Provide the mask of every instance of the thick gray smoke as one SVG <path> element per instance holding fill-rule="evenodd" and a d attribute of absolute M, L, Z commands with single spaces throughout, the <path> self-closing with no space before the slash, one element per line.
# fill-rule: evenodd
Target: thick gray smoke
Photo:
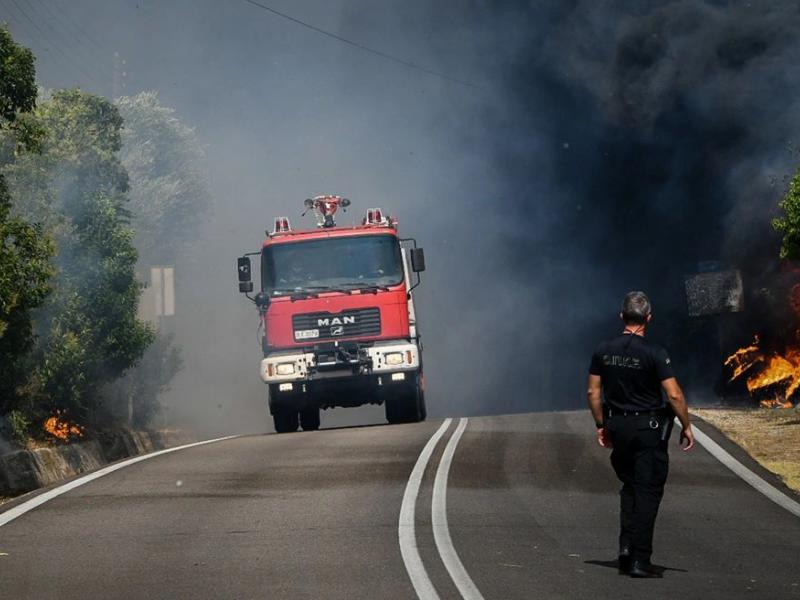
<path fill-rule="evenodd" d="M 257 249 L 274 216 L 287 215 L 297 222 L 303 197 L 334 192 L 353 199 L 352 220 L 369 206 L 382 206 L 399 217 L 403 234 L 415 236 L 426 249 L 429 268 L 419 292 L 431 415 L 525 411 L 581 406 L 587 357 L 598 336 L 614 333 L 618 299 L 630 288 L 650 291 L 658 318 L 653 333 L 671 346 L 678 365 L 697 387 L 712 385 L 718 352 L 703 326 L 686 320 L 682 278 L 701 260 L 728 261 L 758 273 L 777 247 L 768 223 L 792 158 L 785 145 L 798 139 L 798 8 L 796 3 L 662 2 L 592 2 L 488 3 L 463 0 L 432 7 L 421 1 L 376 4 L 362 0 L 271 4 L 275 8 L 353 40 L 478 86 L 462 85 L 387 61 L 293 24 L 243 2 L 141 1 L 137 3 L 41 0 L 54 11 L 43 14 L 61 34 L 44 40 L 12 6 L 5 15 L 14 34 L 37 53 L 40 79 L 48 88 L 75 85 L 106 95 L 155 89 L 208 147 L 209 177 L 217 208 L 198 236 L 196 260 L 178 265 L 179 284 L 174 331 L 184 347 L 185 368 L 168 397 L 171 418 L 217 431 L 268 429 L 264 388 L 257 376 L 256 312 L 235 290 L 234 257 Z"/>

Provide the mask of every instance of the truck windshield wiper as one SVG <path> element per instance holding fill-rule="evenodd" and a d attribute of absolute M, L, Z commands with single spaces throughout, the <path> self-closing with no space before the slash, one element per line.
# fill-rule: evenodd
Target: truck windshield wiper
<path fill-rule="evenodd" d="M 319 294 L 317 292 L 305 289 L 300 289 L 292 291 L 289 298 L 293 301 L 308 298 L 318 298 Z"/>
<path fill-rule="evenodd" d="M 332 292 L 335 293 L 352 294 L 352 290 L 347 288 L 327 286 L 304 286 L 289 291 L 291 294 L 291 300 L 297 300 L 311 297 L 315 298 L 318 297 L 320 293 L 328 293 Z"/>
<path fill-rule="evenodd" d="M 350 288 L 338 286 L 309 286 L 303 289 L 313 290 L 318 293 L 328 293 L 330 292 L 348 294 L 352 294 L 352 290 Z"/>
<path fill-rule="evenodd" d="M 314 298 L 318 297 L 318 293 L 308 288 L 301 288 L 279 288 L 272 291 L 272 295 L 285 296 L 289 296 L 292 301 L 307 298 L 314 297 Z"/>
<path fill-rule="evenodd" d="M 305 286 L 288 289 L 286 288 L 274 289 L 272 294 L 285 295 L 289 295 L 292 300 L 297 300 L 307 298 L 314 298 L 318 297 L 320 293 L 339 293 L 351 295 L 356 289 L 363 293 L 377 293 L 377 291 L 388 291 L 389 287 L 369 284 L 366 285 L 354 282 L 349 282 L 338 286 Z"/>
<path fill-rule="evenodd" d="M 355 282 L 349 282 L 342 285 L 350 286 L 349 289 L 354 290 L 358 290 L 362 293 L 371 293 L 375 294 L 379 291 L 388 291 L 391 289 L 389 287 L 382 285 L 365 283 Z"/>

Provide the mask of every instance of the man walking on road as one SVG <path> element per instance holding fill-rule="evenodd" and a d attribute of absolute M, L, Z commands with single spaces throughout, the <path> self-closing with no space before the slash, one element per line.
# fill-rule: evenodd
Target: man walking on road
<path fill-rule="evenodd" d="M 663 348 L 646 340 L 645 331 L 652 317 L 650 303 L 644 292 L 634 291 L 625 295 L 620 316 L 624 324 L 623 332 L 615 338 L 601 343 L 593 354 L 589 371 L 588 390 L 589 406 L 596 423 L 598 444 L 612 450 L 611 463 L 622 484 L 620 495 L 619 572 L 633 577 L 646 578 L 662 577 L 661 571 L 655 570 L 650 562 L 654 524 L 668 474 L 668 442 L 673 422 L 673 415 L 677 415 L 682 425 L 680 444 L 686 439 L 685 451 L 693 446 L 694 438 L 683 393 L 673 373 L 669 356 Z M 662 389 L 666 393 L 667 403 L 662 398 Z"/>

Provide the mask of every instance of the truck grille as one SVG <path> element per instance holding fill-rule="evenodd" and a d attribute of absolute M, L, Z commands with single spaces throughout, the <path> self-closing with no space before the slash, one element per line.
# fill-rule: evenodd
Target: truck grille
<path fill-rule="evenodd" d="M 301 314 L 293 316 L 293 329 L 295 341 L 329 340 L 343 337 L 368 336 L 380 335 L 381 331 L 380 308 L 374 307 L 333 313 L 323 312 Z"/>

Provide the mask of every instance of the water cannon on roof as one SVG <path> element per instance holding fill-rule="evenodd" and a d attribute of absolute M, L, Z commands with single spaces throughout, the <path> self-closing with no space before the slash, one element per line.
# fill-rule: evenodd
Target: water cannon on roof
<path fill-rule="evenodd" d="M 331 195 L 322 195 L 307 199 L 304 202 L 306 210 L 301 214 L 304 215 L 312 209 L 316 218 L 318 227 L 323 228 L 331 228 L 336 226 L 334 216 L 340 206 L 344 212 L 350 204 L 350 200 L 339 196 Z"/>

